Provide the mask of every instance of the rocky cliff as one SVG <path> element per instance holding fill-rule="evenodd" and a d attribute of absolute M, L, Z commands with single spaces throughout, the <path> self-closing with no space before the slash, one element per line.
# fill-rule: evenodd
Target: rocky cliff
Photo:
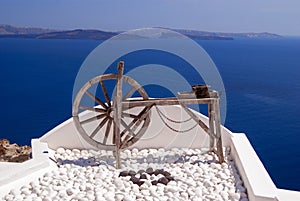
<path fill-rule="evenodd" d="M 15 144 L 10 144 L 9 140 L 5 139 L 1 139 L 0 142 L 0 162 L 23 162 L 30 159 L 31 151 L 31 147 L 27 146 L 28 145 L 22 146 L 20 146 L 14 143 Z"/>

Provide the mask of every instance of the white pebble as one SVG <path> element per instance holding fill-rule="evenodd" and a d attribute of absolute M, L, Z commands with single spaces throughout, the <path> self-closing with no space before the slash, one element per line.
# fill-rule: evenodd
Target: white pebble
<path fill-rule="evenodd" d="M 179 191 L 179 187 L 175 186 L 169 186 L 169 185 L 165 187 L 165 190 L 169 192 L 175 193 L 175 192 Z"/>
<path fill-rule="evenodd" d="M 176 181 L 171 181 L 167 184 L 170 186 L 177 186 L 177 185 Z"/>
<path fill-rule="evenodd" d="M 56 151 L 57 153 L 62 155 L 63 154 L 65 153 L 65 149 L 61 147 L 62 148 L 58 148 Z"/>
<path fill-rule="evenodd" d="M 95 196 L 92 194 L 87 194 L 87 199 L 90 200 L 95 200 Z M 113 201 L 115 199 L 111 200 Z M 107 200 L 109 200 L 108 198 Z"/>
<path fill-rule="evenodd" d="M 185 200 L 189 199 L 188 198 L 188 194 L 185 192 L 181 192 L 180 194 L 180 198 L 181 197 Z"/>
<path fill-rule="evenodd" d="M 201 198 L 202 196 L 202 189 L 199 187 L 195 189 L 195 196 Z"/>
<path fill-rule="evenodd" d="M 72 154 L 72 151 L 70 149 L 66 149 L 65 152 L 65 154 L 70 155 Z"/>
<path fill-rule="evenodd" d="M 144 190 L 141 190 L 141 193 L 145 196 L 149 196 L 150 195 L 150 191 L 146 189 L 142 189 Z"/>
<path fill-rule="evenodd" d="M 238 200 L 240 199 L 240 194 L 238 193 L 233 192 L 229 192 L 229 196 L 231 199 Z"/>
<path fill-rule="evenodd" d="M 108 192 L 104 194 L 104 198 L 108 201 L 113 201 L 114 199 L 114 194 L 112 192 Z"/>
<path fill-rule="evenodd" d="M 115 200 L 118 201 L 122 201 L 124 197 L 124 195 L 122 194 L 116 194 L 115 196 Z"/>
<path fill-rule="evenodd" d="M 125 195 L 123 200 L 126 201 L 134 201 L 134 198 L 133 197 L 129 195 Z"/>
<path fill-rule="evenodd" d="M 153 197 L 149 196 L 145 196 L 145 199 L 141 199 L 141 201 L 143 200 L 152 201 L 154 200 Z"/>

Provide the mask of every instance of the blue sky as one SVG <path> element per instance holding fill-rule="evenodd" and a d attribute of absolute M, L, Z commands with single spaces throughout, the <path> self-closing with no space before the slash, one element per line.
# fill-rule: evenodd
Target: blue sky
<path fill-rule="evenodd" d="M 228 32 L 270 32 L 285 35 L 296 35 L 300 36 L 300 0 L 253 0 L 249 1 L 243 0 L 150 0 L 146 1 L 142 0 L 0 0 L 0 24 L 9 24 L 21 26 L 29 26 L 60 29 L 71 29 L 80 28 L 110 30 L 114 31 L 119 30 L 126 30 L 149 27 L 164 27 L 190 29 L 207 31 Z"/>

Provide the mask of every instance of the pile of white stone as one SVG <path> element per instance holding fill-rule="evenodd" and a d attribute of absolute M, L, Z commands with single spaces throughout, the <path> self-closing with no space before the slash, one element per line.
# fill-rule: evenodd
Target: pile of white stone
<path fill-rule="evenodd" d="M 37 181 L 31 182 L 18 189 L 13 190 L 2 198 L 8 200 L 76 200 L 125 201 L 137 200 L 158 201 L 194 200 L 211 201 L 219 200 L 248 201 L 246 190 L 227 149 L 226 153 L 226 162 L 222 164 L 217 163 L 214 155 L 210 153 L 205 149 L 179 149 L 175 148 L 170 150 L 161 149 L 125 150 L 121 152 L 122 164 L 122 169 L 115 169 L 115 159 L 111 151 L 77 150 L 67 150 L 60 148 L 56 151 L 55 158 L 58 164 L 58 168 L 46 174 Z M 174 179 L 166 184 L 158 183 L 155 186 L 151 181 L 160 179 L 163 175 L 146 174 L 145 170 L 150 167 L 153 169 L 162 169 L 170 174 Z M 121 171 L 136 171 L 135 177 L 139 177 L 139 171 L 146 175 L 146 178 L 141 179 L 143 185 L 134 184 L 131 180 L 131 176 L 120 176 Z"/>

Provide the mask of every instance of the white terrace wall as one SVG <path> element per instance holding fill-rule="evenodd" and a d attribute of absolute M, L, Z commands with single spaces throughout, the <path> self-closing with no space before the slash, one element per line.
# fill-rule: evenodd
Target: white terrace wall
<path fill-rule="evenodd" d="M 164 124 L 154 108 L 152 108 L 151 113 L 151 120 L 149 126 L 144 134 L 138 142 L 134 144 L 131 148 L 162 148 L 160 147 L 169 148 L 175 147 L 182 148 L 192 148 L 209 147 L 209 138 L 208 134 L 203 131 L 199 126 L 197 126 L 189 132 L 183 133 L 174 132 L 166 126 Z M 80 149 L 96 149 L 88 144 L 81 136 L 76 129 L 72 117 L 70 119 L 56 127 L 50 131 L 39 139 L 43 142 L 47 142 L 50 149 L 56 149 L 60 147 L 63 147 L 71 149 L 75 148 Z M 160 108 L 164 113 L 167 116 L 177 120 L 185 120 L 189 118 L 189 117 L 180 106 L 165 106 Z M 192 120 L 185 123 L 179 124 L 169 123 L 174 129 L 179 130 L 185 130 L 192 127 L 196 123 Z M 223 144 L 223 146 L 229 146 L 230 131 L 223 127 L 221 129 Z M 195 112 L 200 119 L 208 126 L 208 118 L 201 114 Z"/>

